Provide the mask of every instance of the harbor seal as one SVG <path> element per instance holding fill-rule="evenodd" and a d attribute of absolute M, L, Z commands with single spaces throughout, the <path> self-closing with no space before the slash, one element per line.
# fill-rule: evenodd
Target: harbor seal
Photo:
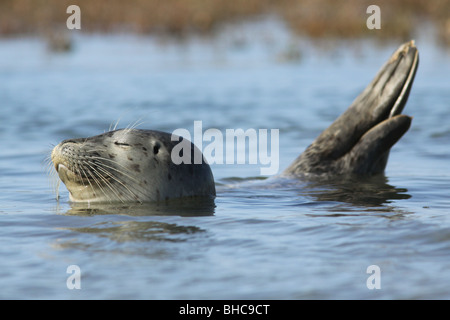
<path fill-rule="evenodd" d="M 210 167 L 194 144 L 190 143 L 191 159 L 202 157 L 202 162 L 175 164 L 171 157 L 172 151 L 180 141 L 173 139 L 171 134 L 154 130 L 122 129 L 87 138 L 65 140 L 52 149 L 51 160 L 59 176 L 69 191 L 71 202 L 147 202 L 197 196 L 214 198 L 216 194 L 214 178 Z M 409 95 L 418 65 L 418 50 L 412 41 L 400 46 L 380 70 L 374 79 L 342 115 L 331 124 L 280 176 L 293 178 L 312 177 L 319 178 L 340 175 L 372 175 L 384 173 L 390 149 L 410 127 L 411 117 L 401 114 Z"/>
<path fill-rule="evenodd" d="M 194 196 L 215 197 L 215 183 L 210 167 L 204 158 L 201 164 L 174 164 L 171 158 L 172 149 L 180 141 L 172 141 L 172 134 L 152 130 L 122 129 L 104 133 L 93 137 L 66 140 L 57 145 L 52 151 L 51 158 L 58 175 L 69 191 L 71 202 L 140 202 L 155 201 Z M 190 142 L 192 156 L 200 151 Z"/>

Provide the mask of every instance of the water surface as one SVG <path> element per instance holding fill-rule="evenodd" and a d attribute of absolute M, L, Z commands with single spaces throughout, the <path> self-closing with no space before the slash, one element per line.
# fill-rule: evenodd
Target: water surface
<path fill-rule="evenodd" d="M 311 298 L 402 299 L 450 298 L 450 170 L 450 56 L 429 38 L 417 39 L 421 62 L 405 113 L 414 117 L 411 129 L 392 150 L 385 177 L 322 183 L 261 179 L 258 165 L 212 165 L 218 192 L 215 202 L 126 206 L 80 207 L 69 203 L 67 191 L 63 185 L 59 188 L 60 200 L 56 200 L 47 173 L 45 160 L 54 145 L 67 138 L 84 137 L 102 133 L 119 122 L 118 128 L 139 123 L 139 127 L 171 132 L 179 127 L 192 130 L 194 121 L 201 120 L 204 128 L 280 129 L 280 172 L 290 164 L 305 147 L 346 108 L 400 43 L 394 42 L 381 45 L 367 41 L 342 42 L 330 47 L 315 47 L 309 40 L 293 40 L 285 31 L 270 27 L 272 33 L 248 31 L 224 33 L 213 39 L 192 39 L 181 42 L 162 41 L 155 38 L 127 36 L 78 36 L 74 38 L 74 50 L 66 53 L 52 53 L 40 38 L 4 39 L 0 41 L 0 142 L 0 298 L 47 299 L 128 299 L 307 299 Z M 366 283 L 369 265 L 378 265 L 381 271 L 381 289 L 368 290 Z M 69 290 L 66 285 L 69 265 L 78 265 L 81 271 L 81 289 Z"/>

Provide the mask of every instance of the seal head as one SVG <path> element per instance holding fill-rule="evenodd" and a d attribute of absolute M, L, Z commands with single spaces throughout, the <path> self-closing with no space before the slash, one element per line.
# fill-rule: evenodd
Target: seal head
<path fill-rule="evenodd" d="M 210 167 L 204 158 L 200 164 L 173 163 L 171 156 L 173 147 L 183 138 L 178 137 L 173 142 L 171 134 L 157 131 L 132 129 L 121 129 L 88 138 L 66 140 L 57 145 L 52 151 L 51 158 L 54 166 L 60 178 L 66 186 L 70 194 L 70 200 L 74 202 L 138 202 L 157 201 L 183 197 L 202 196 L 215 197 L 214 179 Z M 194 144 L 190 143 L 192 154 L 199 151 Z"/>

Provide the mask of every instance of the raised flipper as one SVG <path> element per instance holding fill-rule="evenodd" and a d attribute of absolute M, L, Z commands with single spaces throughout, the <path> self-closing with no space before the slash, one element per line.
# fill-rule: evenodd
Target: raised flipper
<path fill-rule="evenodd" d="M 400 114 L 406 104 L 418 65 L 418 51 L 413 41 L 400 46 L 394 53 L 363 92 L 357 97 L 346 111 L 339 117 L 284 171 L 283 175 L 330 175 L 353 174 L 370 175 L 384 172 L 390 149 L 403 135 L 410 128 L 411 118 Z"/>

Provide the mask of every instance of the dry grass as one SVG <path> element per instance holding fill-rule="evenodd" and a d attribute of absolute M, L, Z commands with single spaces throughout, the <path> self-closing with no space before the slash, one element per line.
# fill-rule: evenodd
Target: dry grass
<path fill-rule="evenodd" d="M 112 32 L 121 31 L 143 33 L 155 33 L 176 36 L 182 36 L 192 32 L 209 34 L 220 28 L 221 24 L 269 13 L 274 13 L 280 16 L 295 33 L 318 38 L 329 37 L 394 37 L 409 38 L 423 21 L 430 21 L 435 24 L 443 41 L 450 44 L 450 0 L 398 0 L 394 1 L 384 0 L 215 0 L 94 0 L 0 0 L 0 35 L 37 34 L 60 28 L 64 29 L 67 17 L 66 8 L 73 3 L 81 7 L 83 32 Z M 381 7 L 382 29 L 377 31 L 367 29 L 366 24 L 367 15 L 366 10 L 371 3 Z"/>

